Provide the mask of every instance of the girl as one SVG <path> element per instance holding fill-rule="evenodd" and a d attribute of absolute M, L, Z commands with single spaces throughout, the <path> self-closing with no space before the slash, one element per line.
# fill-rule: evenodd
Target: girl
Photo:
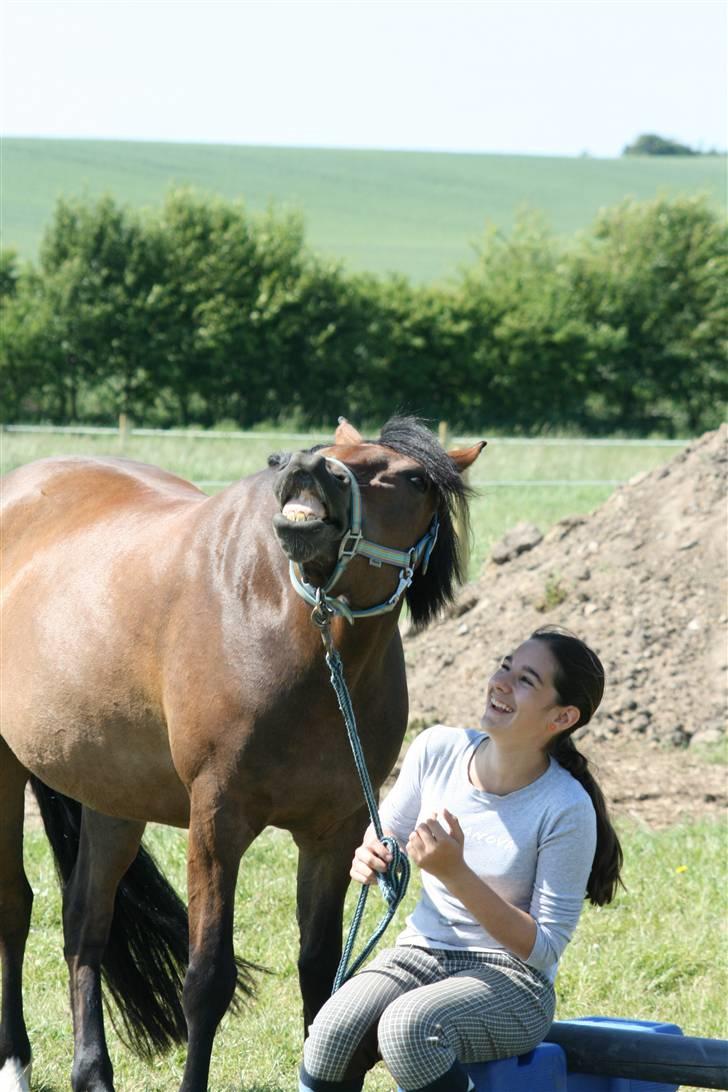
<path fill-rule="evenodd" d="M 604 671 L 596 654 L 574 635 L 554 627 L 543 627 L 506 657 L 488 683 L 481 732 L 437 725 L 419 735 L 408 750 L 399 778 L 381 808 L 382 827 L 399 841 L 422 872 L 422 894 L 394 948 L 384 952 L 338 990 L 317 1015 L 304 1047 L 299 1092 L 360 1092 L 366 1071 L 381 1057 L 399 1087 L 410 1092 L 464 1092 L 473 1087 L 462 1064 L 510 1057 L 534 1049 L 549 1029 L 555 1010 L 554 980 L 560 956 L 574 931 L 585 895 L 598 906 L 612 901 L 619 879 L 623 855 L 601 791 L 572 740 L 572 732 L 590 721 L 603 695 Z M 368 885 L 385 870 L 391 855 L 369 828 L 353 859 L 351 877 Z"/>

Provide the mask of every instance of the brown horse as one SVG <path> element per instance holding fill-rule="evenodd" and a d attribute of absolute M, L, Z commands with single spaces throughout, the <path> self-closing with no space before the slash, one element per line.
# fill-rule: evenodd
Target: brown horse
<path fill-rule="evenodd" d="M 3 960 L 0 1088 L 26 1089 L 31 1052 L 23 1016 L 20 978 L 33 898 L 21 861 L 24 787 L 31 777 L 63 881 L 65 954 L 69 970 L 75 1041 L 72 1086 L 75 1092 L 113 1092 L 113 1079 L 101 1013 L 101 973 L 117 1001 L 132 1045 L 146 1052 L 186 1038 L 189 1046 L 180 1092 L 206 1090 L 213 1039 L 219 1022 L 238 986 L 247 989 L 250 966 L 233 956 L 232 937 L 234 888 L 242 854 L 267 824 L 290 830 L 298 846 L 299 977 L 307 1022 L 328 996 L 340 953 L 342 910 L 352 852 L 368 820 L 311 610 L 299 590 L 327 584 L 342 554 L 347 561 L 330 592 L 344 613 L 332 622 L 332 635 L 342 657 L 372 782 L 379 787 L 395 761 L 407 721 L 407 692 L 394 589 L 404 590 L 414 624 L 425 624 L 451 596 L 461 572 L 452 518 L 467 498 L 459 473 L 474 461 L 483 445 L 446 454 L 429 431 L 411 418 L 393 418 L 372 443 L 342 419 L 333 445 L 269 460 L 269 469 L 242 480 L 212 498 L 161 469 L 120 459 L 54 458 L 9 473 L 3 484 L 0 806 L 0 953 Z M 147 821 L 189 827 L 188 913 L 139 842 Z M 349 529 L 354 494 L 361 495 L 365 539 L 378 544 L 373 553 L 355 556 Z M 343 615 L 380 604 L 388 609 L 351 622 Z M 402 554 L 412 560 L 409 587 L 396 559 Z M 289 578 L 289 564 L 297 563 L 298 591 Z M 433 517 L 439 518 L 439 539 L 432 549 Z M 390 564 L 381 564 L 381 546 L 391 549 Z M 430 565 L 413 545 L 425 541 Z"/>

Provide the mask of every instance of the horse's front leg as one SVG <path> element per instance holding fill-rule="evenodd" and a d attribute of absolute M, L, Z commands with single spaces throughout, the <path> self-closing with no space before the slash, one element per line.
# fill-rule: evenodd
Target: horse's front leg
<path fill-rule="evenodd" d="M 293 833 L 299 849 L 297 881 L 297 916 L 300 930 L 299 979 L 303 1003 L 305 1033 L 318 1011 L 329 997 L 340 958 L 342 946 L 342 926 L 344 901 L 349 882 L 349 872 L 354 850 L 360 843 L 369 821 L 366 809 L 362 808 L 344 821 L 336 831 L 323 839 Z"/>
<path fill-rule="evenodd" d="M 245 819 L 233 793 L 225 793 L 213 777 L 199 780 L 192 786 L 188 855 L 188 904 L 190 936 L 190 960 L 183 991 L 183 1006 L 188 1028 L 188 1053 L 180 1092 L 206 1092 L 213 1041 L 218 1026 L 233 997 L 239 974 L 233 948 L 234 896 L 240 858 L 259 832 Z"/>

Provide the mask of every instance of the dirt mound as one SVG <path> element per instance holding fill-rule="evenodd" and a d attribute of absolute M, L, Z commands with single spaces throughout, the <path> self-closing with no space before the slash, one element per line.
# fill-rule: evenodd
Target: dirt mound
<path fill-rule="evenodd" d="M 606 741 L 627 745 L 635 755 L 645 752 L 645 742 L 676 747 L 719 741 L 725 731 L 727 665 L 726 630 L 726 479 L 728 475 L 728 425 L 691 444 L 667 465 L 632 479 L 589 516 L 563 519 L 540 540 L 534 528 L 524 528 L 499 545 L 477 581 L 465 586 L 449 616 L 420 635 L 404 635 L 412 717 L 423 723 L 479 724 L 485 683 L 497 660 L 541 624 L 556 623 L 570 628 L 594 647 L 606 667 L 607 685 L 603 704 L 591 724 L 581 732 L 587 751 Z M 717 794 L 725 800 L 725 768 L 702 766 L 723 790 Z M 683 773 L 694 764 L 683 754 Z M 712 782 L 707 795 L 716 796 Z"/>

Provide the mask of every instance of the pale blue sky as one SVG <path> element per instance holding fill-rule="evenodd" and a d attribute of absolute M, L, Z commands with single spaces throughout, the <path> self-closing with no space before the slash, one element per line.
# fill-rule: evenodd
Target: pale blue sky
<path fill-rule="evenodd" d="M 616 156 L 638 132 L 654 131 L 700 147 L 726 147 L 726 4 L 721 0 L 470 0 L 226 0 L 3 0 L 1 129 L 5 134 L 338 147 L 360 147 L 576 155 Z"/>

